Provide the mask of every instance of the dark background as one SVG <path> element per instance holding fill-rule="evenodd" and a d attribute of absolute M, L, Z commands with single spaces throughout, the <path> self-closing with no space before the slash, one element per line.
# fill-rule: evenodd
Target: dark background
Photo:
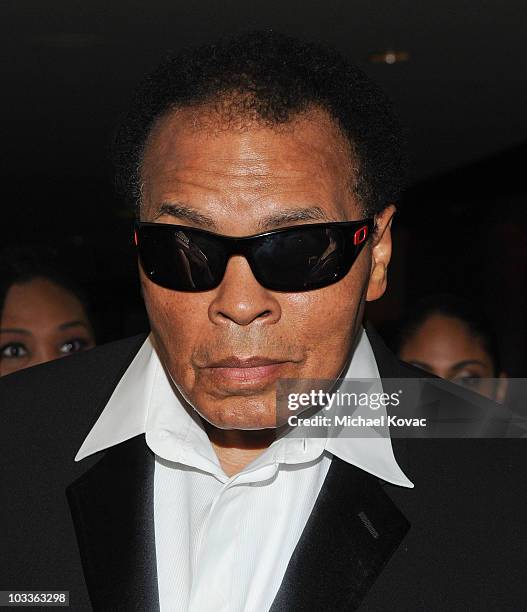
<path fill-rule="evenodd" d="M 418 297 L 430 292 L 448 291 L 471 297 L 493 320 L 498 333 L 505 368 L 511 376 L 527 375 L 527 190 L 524 179 L 527 154 L 527 10 L 524 1 L 325 1 L 158 1 L 148 3 L 125 0 L 79 2 L 72 0 L 2 2 L 0 25 L 3 64 L 0 115 L 3 153 L 2 184 L 2 228 L 0 246 L 30 243 L 54 244 L 92 295 L 99 324 L 99 341 L 107 341 L 145 329 L 146 321 L 138 287 L 131 237 L 132 212 L 124 208 L 114 190 L 108 152 L 112 134 L 139 78 L 165 54 L 186 45 L 253 28 L 267 27 L 334 45 L 383 85 L 394 101 L 407 130 L 411 162 L 410 179 L 395 226 L 395 251 L 388 294 L 369 308 L 369 316 L 379 327 L 388 329 Z M 370 63 L 370 55 L 388 49 L 408 51 L 410 60 L 390 65 Z"/>

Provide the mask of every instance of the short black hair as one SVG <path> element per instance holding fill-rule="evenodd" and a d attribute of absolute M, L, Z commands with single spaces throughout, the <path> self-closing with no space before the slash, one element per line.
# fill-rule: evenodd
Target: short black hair
<path fill-rule="evenodd" d="M 499 375 L 501 368 L 497 339 L 491 323 L 482 310 L 466 298 L 445 293 L 439 293 L 426 296 L 417 302 L 408 312 L 398 327 L 393 339 L 393 348 L 396 353 L 400 352 L 405 344 L 432 315 L 440 315 L 461 321 L 466 327 L 471 335 L 480 340 L 485 351 L 491 359 L 495 376 Z"/>
<path fill-rule="evenodd" d="M 403 151 L 400 125 L 388 99 L 369 77 L 334 50 L 318 44 L 305 42 L 273 31 L 256 31 L 215 43 L 186 49 L 168 58 L 142 82 L 135 95 L 130 110 L 116 133 L 113 150 L 117 184 L 129 203 L 136 205 L 140 202 L 140 172 L 145 143 L 155 121 L 170 110 L 209 103 L 235 96 L 240 101 L 237 110 L 271 124 L 286 124 L 297 115 L 312 108 L 320 108 L 328 113 L 348 140 L 359 164 L 354 182 L 354 189 L 365 212 L 370 215 L 379 212 L 389 204 L 398 200 L 403 183 L 406 163 Z"/>

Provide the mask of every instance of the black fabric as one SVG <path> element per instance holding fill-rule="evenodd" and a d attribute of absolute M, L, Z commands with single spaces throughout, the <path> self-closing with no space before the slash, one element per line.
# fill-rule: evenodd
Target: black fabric
<path fill-rule="evenodd" d="M 527 439 L 391 439 L 397 461 L 415 486 L 408 489 L 384 483 L 383 488 L 412 525 L 410 530 L 358 609 L 362 612 L 418 611 L 423 612 L 492 612 L 527 610 L 527 487 L 525 475 L 527 464 Z M 373 329 L 367 325 L 368 335 L 383 379 L 411 377 L 434 378 L 434 390 L 438 390 L 436 378 L 396 359 Z M 480 403 L 485 411 L 488 401 L 465 390 L 452 393 L 452 386 L 444 380 L 444 401 L 450 405 L 455 401 L 463 410 L 462 395 L 472 405 Z"/>
<path fill-rule="evenodd" d="M 70 590 L 70 609 L 81 612 L 92 610 L 86 586 L 74 527 L 65 489 L 99 461 L 103 452 L 77 463 L 73 460 L 84 439 L 91 429 L 130 362 L 144 340 L 144 335 L 122 341 L 98 347 L 84 353 L 25 370 L 0 379 L 0 446 L 2 453 L 0 484 L 2 499 L 0 506 L 0 589 Z"/>
<path fill-rule="evenodd" d="M 118 445 L 113 453 L 108 453 L 85 474 L 67 488 L 67 492 L 78 541 L 85 576 L 93 607 L 98 610 L 159 610 L 158 599 L 153 504 L 154 458 L 142 435 Z"/>
<path fill-rule="evenodd" d="M 395 457 L 416 488 L 408 489 L 384 483 L 334 458 L 313 513 L 295 550 L 272 611 L 318 610 L 383 612 L 481 610 L 515 611 L 527 609 L 526 483 L 527 445 L 526 440 L 393 440 Z M 145 337 L 138 337 L 103 346 L 70 358 L 32 368 L 0 379 L 0 445 L 2 449 L 0 523 L 0 589 L 69 589 L 72 610 L 156 610 L 157 604 L 151 497 L 153 477 L 153 460 L 141 436 L 77 463 L 72 460 Z M 423 377 L 425 373 L 397 361 L 371 328 L 367 330 L 382 377 Z M 450 386 L 445 382 L 444 401 L 451 401 Z"/>
<path fill-rule="evenodd" d="M 271 612 L 325 610 L 330 605 L 332 610 L 356 610 L 365 595 L 409 529 L 409 523 L 383 490 L 377 478 L 339 459 L 334 457 L 323 487 L 299 542 L 289 563 L 279 592 L 271 608 Z"/>

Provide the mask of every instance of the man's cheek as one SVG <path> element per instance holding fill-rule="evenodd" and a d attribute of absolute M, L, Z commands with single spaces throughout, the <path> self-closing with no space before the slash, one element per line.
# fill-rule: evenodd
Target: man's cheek
<path fill-rule="evenodd" d="M 359 303 L 354 299 L 350 299 L 349 292 L 333 292 L 326 295 L 322 293 L 307 304 L 297 314 L 292 325 L 294 332 L 300 334 L 305 330 L 310 338 L 316 338 L 317 342 L 327 342 L 340 337 L 346 337 L 353 326 Z"/>
<path fill-rule="evenodd" d="M 150 281 L 145 281 L 143 288 L 143 295 L 145 304 L 152 327 L 160 328 L 171 336 L 176 332 L 183 333 L 191 324 L 191 320 L 194 310 L 190 305 L 183 303 L 179 293 L 154 285 Z"/>
<path fill-rule="evenodd" d="M 165 296 L 151 292 L 144 295 L 151 328 L 158 348 L 163 354 L 172 371 L 176 363 L 180 369 L 180 362 L 184 360 L 188 361 L 188 356 L 192 342 L 192 335 L 195 331 L 196 327 L 189 318 L 181 315 L 187 310 Z"/>

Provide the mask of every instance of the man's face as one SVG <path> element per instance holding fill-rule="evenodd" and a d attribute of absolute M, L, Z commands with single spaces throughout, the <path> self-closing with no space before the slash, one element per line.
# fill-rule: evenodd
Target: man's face
<path fill-rule="evenodd" d="M 341 373 L 360 324 L 365 298 L 374 299 L 384 291 L 384 278 L 375 263 L 375 248 L 389 257 L 389 244 L 384 249 L 367 245 L 347 276 L 336 284 L 310 292 L 284 293 L 265 289 L 256 281 L 245 258 L 236 255 L 229 260 L 223 281 L 216 289 L 194 293 L 174 291 L 155 285 L 140 271 L 144 296 L 158 353 L 181 393 L 203 418 L 221 429 L 255 429 L 275 426 L 275 388 L 277 378 L 333 379 Z M 191 226 L 230 236 L 246 236 L 281 227 L 329 221 L 350 221 L 365 217 L 350 185 L 354 163 L 345 141 L 323 111 L 314 111 L 278 129 L 259 126 L 231 127 L 214 124 L 214 116 L 191 108 L 177 111 L 159 121 L 147 142 L 142 170 L 143 188 L 142 220 Z M 380 220 L 387 227 L 391 212 Z M 243 361 L 258 357 L 256 365 Z"/>

